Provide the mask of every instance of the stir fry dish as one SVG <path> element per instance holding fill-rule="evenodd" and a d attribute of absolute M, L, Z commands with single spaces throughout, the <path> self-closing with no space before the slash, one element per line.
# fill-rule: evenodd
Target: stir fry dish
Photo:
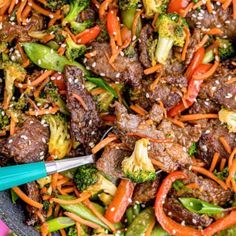
<path fill-rule="evenodd" d="M 118 236 L 231 236 L 236 235 L 236 32 L 236 0 L 0 0 L 0 167 L 36 162 L 57 160 L 94 154 L 97 163 L 84 165 L 61 173 L 57 173 L 20 186 L 13 187 L 10 191 L 13 204 L 25 205 L 26 224 L 32 226 L 43 236 L 51 235 L 56 232 L 63 236 L 113 235 Z"/>

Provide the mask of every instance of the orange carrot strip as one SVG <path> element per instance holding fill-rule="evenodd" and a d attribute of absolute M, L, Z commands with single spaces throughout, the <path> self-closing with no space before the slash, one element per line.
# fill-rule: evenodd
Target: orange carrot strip
<path fill-rule="evenodd" d="M 16 4 L 16 0 L 11 0 L 11 2 L 8 10 L 8 14 L 11 14 Z"/>
<path fill-rule="evenodd" d="M 57 10 L 55 13 L 53 18 L 51 18 L 48 24 L 48 27 L 50 27 L 56 23 L 56 21 L 64 17 L 63 16 L 61 13 L 61 10 Z"/>
<path fill-rule="evenodd" d="M 192 2 L 190 3 L 189 3 L 187 7 L 185 9 L 181 9 L 180 11 L 180 15 L 183 17 L 186 17 L 187 15 L 190 11 L 190 9 L 191 11 L 194 5 L 194 3 Z"/>
<path fill-rule="evenodd" d="M 66 231 L 63 229 L 58 230 L 60 231 L 61 236 L 67 236 Z"/>
<path fill-rule="evenodd" d="M 187 49 L 190 42 L 190 32 L 188 28 L 189 27 L 184 26 L 184 31 L 186 34 L 186 38 L 183 50 L 181 56 L 181 60 L 184 61 L 186 57 Z"/>
<path fill-rule="evenodd" d="M 137 29 L 138 23 L 140 16 L 141 15 L 143 11 L 141 10 L 137 10 L 134 16 L 132 26 L 131 33 L 132 31 L 132 37 L 136 36 Z"/>
<path fill-rule="evenodd" d="M 199 187 L 197 183 L 189 183 L 191 184 L 187 184 L 186 187 L 191 189 L 195 189 L 199 188 Z"/>
<path fill-rule="evenodd" d="M 235 158 L 232 162 L 232 164 L 233 165 L 229 166 L 229 174 L 226 180 L 226 185 L 229 187 L 231 187 L 231 183 L 232 185 L 233 191 L 236 192 L 236 186 L 234 178 L 236 171 L 236 160 Z"/>
<path fill-rule="evenodd" d="M 218 114 L 210 114 L 212 113 L 206 114 L 202 114 L 198 113 L 200 114 L 195 114 L 183 115 L 180 117 L 180 121 L 184 122 L 187 121 L 193 121 L 203 119 L 218 119 Z"/>
<path fill-rule="evenodd" d="M 226 84 L 231 84 L 235 82 L 236 82 L 236 77 L 234 77 L 229 80 L 224 83 Z"/>
<path fill-rule="evenodd" d="M 180 128 L 184 128 L 185 127 L 184 123 L 176 119 L 167 118 L 172 122 L 172 123 L 180 127 Z"/>
<path fill-rule="evenodd" d="M 49 195 L 43 195 L 42 198 L 44 200 L 48 200 L 52 197 Z"/>
<path fill-rule="evenodd" d="M 76 222 L 76 226 L 77 236 L 81 236 L 81 232 L 80 223 Z"/>
<path fill-rule="evenodd" d="M 106 92 L 106 90 L 102 88 L 96 88 L 90 91 L 90 92 L 92 96 L 97 96 L 95 95 L 104 94 L 102 93 Z"/>
<path fill-rule="evenodd" d="M 204 35 L 204 36 L 200 42 L 195 46 L 194 51 L 197 51 L 199 48 L 204 47 L 204 46 L 207 42 L 209 38 L 209 36 L 208 35 Z"/>
<path fill-rule="evenodd" d="M 52 216 L 53 210 L 53 208 L 51 204 L 47 212 L 47 213 L 46 217 L 47 215 L 47 218 L 51 216 Z"/>
<path fill-rule="evenodd" d="M 96 0 L 92 0 L 92 2 L 96 7 L 98 10 L 100 7 L 100 3 Z"/>
<path fill-rule="evenodd" d="M 224 136 L 221 136 L 219 139 L 220 143 L 224 146 L 224 148 L 229 155 L 232 151 L 231 147 L 227 141 Z"/>
<path fill-rule="evenodd" d="M 8 9 L 11 3 L 11 0 L 5 0 L 7 1 L 3 0 L 5 1 L 1 4 L 0 11 L 0 16 L 3 16 Z"/>
<path fill-rule="evenodd" d="M 35 201 L 30 198 L 18 187 L 14 187 L 12 188 L 15 193 L 25 202 L 29 205 L 39 209 L 42 209 L 43 208 L 43 204 L 40 203 Z"/>
<path fill-rule="evenodd" d="M 47 3 L 47 0 L 36 0 L 39 2 L 43 4 L 44 5 L 48 4 Z"/>
<path fill-rule="evenodd" d="M 52 187 L 52 191 L 55 191 L 56 189 L 58 178 L 58 173 L 54 173 L 52 176 L 51 187 Z"/>
<path fill-rule="evenodd" d="M 55 198 L 52 198 L 52 201 L 60 204 L 70 205 L 77 204 L 84 201 L 90 197 L 91 197 L 91 194 L 87 193 L 85 194 L 83 194 L 83 196 L 73 200 L 67 200 Z"/>
<path fill-rule="evenodd" d="M 64 177 L 60 179 L 59 180 L 59 176 L 58 175 L 58 180 L 56 186 L 60 186 L 68 182 L 69 180 L 69 178 L 65 177 Z"/>
<path fill-rule="evenodd" d="M 88 111 L 89 110 L 85 102 L 81 96 L 77 94 L 72 94 L 73 97 L 76 98 L 84 109 L 84 110 Z"/>
<path fill-rule="evenodd" d="M 165 168 L 164 167 L 163 163 L 162 163 L 159 161 L 152 158 L 150 158 L 151 161 L 153 165 L 154 165 L 160 168 L 161 169 Z"/>
<path fill-rule="evenodd" d="M 233 0 L 233 19 L 236 20 L 236 0 Z"/>
<path fill-rule="evenodd" d="M 148 112 L 140 106 L 137 104 L 133 105 L 131 105 L 130 108 L 131 109 L 137 113 L 138 114 L 142 116 L 146 115 Z"/>
<path fill-rule="evenodd" d="M 153 219 L 148 228 L 146 232 L 145 231 L 145 236 L 151 236 L 152 232 L 156 222 L 155 219 Z"/>
<path fill-rule="evenodd" d="M 43 81 L 41 85 L 34 91 L 34 97 L 39 97 L 40 94 L 43 89 L 50 80 L 49 79 L 48 77 L 47 79 Z"/>
<path fill-rule="evenodd" d="M 233 0 L 228 0 L 224 1 L 224 3 L 222 5 L 223 10 L 226 10 L 230 5 L 232 1 Z"/>
<path fill-rule="evenodd" d="M 157 143 L 168 143 L 173 142 L 173 139 L 169 138 L 163 139 L 158 139 L 152 138 L 145 134 L 134 132 L 129 132 L 131 133 L 126 133 L 127 136 L 136 136 L 141 138 L 145 138 L 149 139 L 149 141 Z"/>
<path fill-rule="evenodd" d="M 157 71 L 158 70 L 162 70 L 162 65 L 161 64 L 157 64 L 157 65 L 151 67 L 144 70 L 144 74 L 147 75 L 151 74 Z"/>
<path fill-rule="evenodd" d="M 112 134 L 113 135 L 110 135 L 98 143 L 96 146 L 92 148 L 92 153 L 95 154 L 102 149 L 111 142 L 115 140 L 117 140 L 117 136 Z"/>
<path fill-rule="evenodd" d="M 0 0 L 0 8 L 3 8 L 6 3 L 5 4 L 4 0 Z"/>
<path fill-rule="evenodd" d="M 213 9 L 212 5 L 211 0 L 206 0 L 206 4 L 208 12 L 211 14 L 213 10 Z"/>
<path fill-rule="evenodd" d="M 63 192 L 67 194 L 70 193 L 74 192 L 74 187 L 67 187 L 60 190 L 64 191 Z"/>
<path fill-rule="evenodd" d="M 215 28 L 210 29 L 210 30 L 205 32 L 205 34 L 210 35 L 218 35 L 223 34 L 223 31 L 220 29 L 215 27 Z"/>
<path fill-rule="evenodd" d="M 192 170 L 197 172 L 203 175 L 204 175 L 218 183 L 222 188 L 226 190 L 227 189 L 227 185 L 221 180 L 218 178 L 212 173 L 204 168 L 196 166 L 192 166 L 191 169 Z"/>
<path fill-rule="evenodd" d="M 235 147 L 229 157 L 228 161 L 228 165 L 229 169 L 232 164 L 234 157 L 236 153 L 236 147 Z"/>
<path fill-rule="evenodd" d="M 219 159 L 219 153 L 217 152 L 215 152 L 213 157 L 209 171 L 212 172 L 214 171 L 217 163 Z"/>
<path fill-rule="evenodd" d="M 27 23 L 26 20 L 30 13 L 32 9 L 30 5 L 27 5 L 24 9 L 22 13 L 22 24 L 26 24 Z"/>
<path fill-rule="evenodd" d="M 69 35 L 74 42 L 78 41 L 76 40 L 76 36 L 72 33 L 68 27 L 65 27 L 64 29 Z M 81 32 L 84 33 L 86 32 Z M 80 35 L 79 33 L 78 35 Z"/>
<path fill-rule="evenodd" d="M 45 219 L 41 212 L 37 211 L 36 210 L 36 214 L 41 222 L 44 223 L 45 221 Z"/>
<path fill-rule="evenodd" d="M 114 232 L 116 231 L 116 230 L 113 224 L 108 220 L 98 211 L 97 210 L 89 200 L 88 199 L 83 202 L 94 214 L 95 215 L 105 224 Z"/>
<path fill-rule="evenodd" d="M 49 232 L 49 227 L 47 223 L 45 221 L 40 227 L 41 235 L 44 236 L 48 236 Z"/>
<path fill-rule="evenodd" d="M 17 124 L 16 118 L 12 115 L 11 114 L 10 128 L 10 135 L 13 135 L 15 132 L 16 122 Z"/>
<path fill-rule="evenodd" d="M 158 75 L 154 81 L 150 84 L 150 90 L 153 91 L 154 91 L 158 84 L 162 75 L 162 73 L 158 74 Z"/>
<path fill-rule="evenodd" d="M 27 112 L 29 115 L 36 116 L 48 114 L 55 114 L 59 109 L 59 107 L 55 106 L 53 107 L 48 109 L 44 109 L 34 110 L 35 111 L 31 110 L 30 110 Z"/>
<path fill-rule="evenodd" d="M 29 0 L 30 4 L 31 2 L 31 7 L 36 11 L 39 13 L 41 13 L 41 14 L 49 17 L 52 18 L 56 17 L 56 15 L 52 12 L 43 8 L 35 3 L 34 2 L 33 0 Z"/>
<path fill-rule="evenodd" d="M 195 4 L 194 4 L 193 8 L 194 10 L 202 6 L 203 4 L 202 0 L 199 1 Z"/>
<path fill-rule="evenodd" d="M 45 44 L 56 37 L 55 36 L 54 34 L 49 34 L 45 35 L 41 40 L 43 44 L 44 42 Z"/>
<path fill-rule="evenodd" d="M 107 0 L 103 1 L 100 5 L 99 10 L 99 16 L 100 20 L 103 20 L 104 17 L 109 5 L 110 5 L 111 2 L 112 4 L 112 0 Z"/>
<path fill-rule="evenodd" d="M 22 12 L 26 5 L 27 1 L 28 0 L 22 0 L 16 13 L 16 16 L 18 25 L 21 25 L 22 20 L 21 17 Z"/>
<path fill-rule="evenodd" d="M 225 167 L 226 162 L 226 158 L 222 158 L 220 164 L 220 171 L 222 171 Z"/>
<path fill-rule="evenodd" d="M 56 206 L 54 210 L 53 216 L 56 218 L 59 214 L 60 208 L 60 204 L 56 204 Z"/>

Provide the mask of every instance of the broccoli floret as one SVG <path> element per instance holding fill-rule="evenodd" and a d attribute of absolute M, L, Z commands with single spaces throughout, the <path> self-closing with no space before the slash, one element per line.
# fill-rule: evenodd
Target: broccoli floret
<path fill-rule="evenodd" d="M 122 170 L 125 176 L 132 180 L 134 182 L 138 183 L 142 183 L 146 181 L 150 181 L 154 180 L 156 176 L 155 171 L 155 170 L 151 161 L 148 156 L 148 146 L 149 142 L 148 139 L 143 138 L 136 141 L 134 150 L 131 156 L 127 158 L 125 158 L 122 162 Z"/>
<path fill-rule="evenodd" d="M 229 173 L 228 172 L 228 167 L 224 168 L 222 171 L 218 172 L 215 168 L 214 173 L 214 175 L 218 178 L 224 181 L 227 179 Z"/>
<path fill-rule="evenodd" d="M 158 18 L 156 25 L 156 29 L 157 29 L 159 35 L 156 50 L 156 60 L 160 63 L 165 64 L 166 60 L 173 45 L 176 46 L 183 47 L 185 42 L 186 34 L 184 30 L 184 25 L 187 26 L 187 24 L 185 20 L 176 14 L 168 13 L 170 14 L 161 14 Z"/>
<path fill-rule="evenodd" d="M 0 130 L 4 130 L 9 124 L 10 122 L 9 118 L 5 112 L 6 111 L 3 111 L 0 107 Z"/>
<path fill-rule="evenodd" d="M 99 20 L 95 23 L 100 27 L 101 30 L 97 38 L 96 39 L 97 42 L 102 43 L 103 43 L 109 40 L 109 35 L 106 28 L 106 24 L 103 22 Z"/>
<path fill-rule="evenodd" d="M 4 70 L 4 74 L 5 86 L 4 95 L 3 108 L 4 110 L 8 108 L 10 101 L 13 95 L 14 86 L 14 82 L 16 81 L 19 82 L 23 82 L 26 76 L 26 72 L 25 69 L 18 64 L 10 61 L 5 61 L 7 62 L 1 63 L 0 68 Z"/>
<path fill-rule="evenodd" d="M 13 108 L 17 110 L 24 110 L 27 106 L 27 98 L 23 95 L 16 101 L 11 102 Z"/>
<path fill-rule="evenodd" d="M 70 3 L 70 8 L 69 12 L 63 20 L 62 23 L 63 26 L 65 26 L 65 25 L 74 21 L 76 21 L 76 19 L 79 13 L 83 11 L 83 10 L 89 6 L 90 2 L 90 0 L 71 0 Z"/>
<path fill-rule="evenodd" d="M 46 3 L 46 7 L 52 10 L 53 11 L 57 11 L 55 10 L 61 9 L 62 6 L 68 3 L 68 0 L 47 0 Z"/>
<path fill-rule="evenodd" d="M 67 236 L 77 236 L 77 234 L 78 236 L 77 231 L 75 226 L 71 226 L 73 227 L 70 227 L 67 233 Z M 83 236 L 88 236 L 87 232 L 86 234 L 86 229 L 84 225 L 80 225 L 80 235 Z"/>
<path fill-rule="evenodd" d="M 47 212 L 48 211 L 50 206 L 50 202 L 45 200 L 43 202 L 43 210 L 45 210 Z"/>
<path fill-rule="evenodd" d="M 84 54 L 87 49 L 87 47 L 86 46 L 81 44 L 82 45 L 77 44 L 72 40 L 70 36 L 68 36 L 66 40 L 66 46 L 67 44 L 66 52 L 65 54 L 67 58 L 71 61 L 73 61 Z"/>
<path fill-rule="evenodd" d="M 190 156 L 194 156 L 197 152 L 197 144 L 196 143 L 192 143 L 190 147 L 189 148 L 188 153 Z"/>
<path fill-rule="evenodd" d="M 98 110 L 100 111 L 104 111 L 102 112 L 108 111 L 109 108 L 114 98 L 114 97 L 111 93 L 107 92 L 105 92 L 97 96 L 97 102 Z"/>
<path fill-rule="evenodd" d="M 89 19 L 90 20 L 86 20 L 82 22 L 78 22 L 74 21 L 70 23 L 71 30 L 73 34 L 77 34 L 82 32 L 88 28 L 89 28 L 93 26 L 93 21 Z"/>
<path fill-rule="evenodd" d="M 223 108 L 219 111 L 218 116 L 219 114 L 219 119 L 222 123 L 226 124 L 227 128 L 228 128 L 229 132 L 234 132 L 235 134 L 236 130 L 236 112 L 231 110 L 225 109 L 227 108 Z"/>
<path fill-rule="evenodd" d="M 139 2 L 139 0 L 119 0 L 119 8 L 122 10 L 127 10 L 131 8 L 137 7 L 137 6 Z"/>
<path fill-rule="evenodd" d="M 232 42 L 230 40 L 226 39 L 218 39 L 220 43 L 219 46 L 218 50 L 219 54 L 221 60 L 225 60 L 231 58 L 236 55 L 236 51 L 234 46 Z"/>
<path fill-rule="evenodd" d="M 50 114 L 48 115 L 43 116 L 43 119 L 49 124 L 50 132 L 50 137 L 48 145 L 49 147 L 49 153 L 60 159 L 67 155 L 71 149 L 72 143 L 69 132 L 68 122 L 66 121 L 65 117 L 59 114 L 54 115 Z"/>
<path fill-rule="evenodd" d="M 51 82 L 49 82 L 46 86 L 44 90 L 45 95 L 48 101 L 51 101 L 49 102 L 53 103 L 59 107 L 60 111 L 61 112 L 66 115 L 69 115 L 69 112 L 63 99 L 62 99 L 60 94 L 59 94 L 57 86 L 56 86 Z"/>
<path fill-rule="evenodd" d="M 84 192 L 88 192 L 93 195 L 103 191 L 104 192 L 114 196 L 114 195 L 116 191 L 116 187 L 112 182 L 107 179 L 100 173 L 97 170 L 94 166 L 90 165 L 86 165 L 78 167 L 74 177 L 74 181 L 76 184 L 79 191 Z"/>
<path fill-rule="evenodd" d="M 145 14 L 146 18 L 150 18 L 154 17 L 154 16 L 157 12 L 158 14 L 165 13 L 166 11 L 169 0 L 143 0 L 143 2 L 145 10 Z"/>

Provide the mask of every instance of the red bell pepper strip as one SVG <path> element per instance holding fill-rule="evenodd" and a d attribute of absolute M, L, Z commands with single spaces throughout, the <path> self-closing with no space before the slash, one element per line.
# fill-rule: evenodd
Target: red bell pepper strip
<path fill-rule="evenodd" d="M 63 74 L 60 74 L 56 72 L 56 73 L 53 74 L 51 78 L 54 78 L 52 81 L 55 86 L 57 86 L 57 87 L 59 91 L 64 90 L 66 90 L 66 85 L 65 80 Z"/>
<path fill-rule="evenodd" d="M 113 223 L 117 223 L 120 222 L 127 208 L 130 203 L 130 200 L 132 196 L 134 189 L 134 183 L 131 182 L 131 181 L 124 179 L 122 179 L 118 187 L 115 195 L 111 203 L 107 209 L 105 213 L 105 217 L 111 222 Z"/>
<path fill-rule="evenodd" d="M 193 78 L 191 79 L 190 80 L 188 86 L 187 94 L 183 101 L 180 102 L 174 107 L 168 111 L 168 116 L 172 117 L 177 115 L 191 106 L 195 101 L 197 97 L 201 87 L 201 85 L 203 82 L 203 80 L 194 80 Z M 202 64 L 194 71 L 193 75 L 200 75 L 205 73 L 211 68 L 212 64 Z"/>
<path fill-rule="evenodd" d="M 78 44 L 86 44 L 96 39 L 96 38 L 99 34 L 101 30 L 99 26 L 97 25 L 89 29 L 87 29 L 83 32 L 77 35 L 76 36 L 76 40 Z"/>
<path fill-rule="evenodd" d="M 176 222 L 167 216 L 164 211 L 163 206 L 164 203 L 167 195 L 172 186 L 173 182 L 179 179 L 183 179 L 187 178 L 187 176 L 184 172 L 178 171 L 176 171 L 171 173 L 164 179 L 157 193 L 156 199 L 155 202 L 155 213 L 157 220 L 164 230 L 168 232 L 169 234 L 177 236 L 202 236 L 202 235 L 201 231 L 199 231 L 193 228 L 186 226 L 184 226 Z"/>
<path fill-rule="evenodd" d="M 189 0 L 171 0 L 169 3 L 167 11 L 169 13 L 176 13 L 180 14 L 181 12 L 181 10 L 185 9 L 188 5 L 189 4 Z"/>
<path fill-rule="evenodd" d="M 189 65 L 185 74 L 186 77 L 189 81 L 191 78 L 193 73 L 197 67 L 201 64 L 202 64 L 203 59 L 205 54 L 205 49 L 202 47 L 198 49 L 195 53 L 192 60 L 191 61 L 190 65 Z"/>

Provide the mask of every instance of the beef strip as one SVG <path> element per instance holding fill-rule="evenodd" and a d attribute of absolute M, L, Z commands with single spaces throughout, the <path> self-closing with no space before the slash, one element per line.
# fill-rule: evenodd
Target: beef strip
<path fill-rule="evenodd" d="M 203 99 L 207 99 L 208 98 L 213 101 L 230 109 L 235 109 L 236 111 L 236 82 L 235 82 L 231 84 L 226 84 L 225 82 L 232 78 L 236 76 L 236 68 L 232 65 L 232 61 L 236 61 L 236 59 L 232 60 L 228 60 L 223 62 L 217 69 L 213 76 L 207 80 L 203 84 L 199 94 L 199 97 Z"/>
<path fill-rule="evenodd" d="M 0 142 L 0 153 L 6 157 L 13 158 L 16 163 L 27 163 L 41 161 L 46 156 L 48 147 L 47 143 L 49 139 L 49 131 L 47 127 L 43 126 L 39 120 L 31 116 L 26 118 L 22 126 L 17 128 L 15 134 Z"/>
<path fill-rule="evenodd" d="M 92 51 L 96 50 L 96 56 L 89 58 L 91 59 L 86 59 L 86 62 L 87 68 L 91 68 L 89 69 L 96 74 L 104 77 L 113 81 L 118 81 L 122 83 L 127 83 L 132 85 L 133 86 L 140 86 L 140 82 L 143 74 L 143 69 L 141 65 L 136 57 L 132 58 L 125 57 L 120 55 L 116 58 L 115 62 L 113 63 L 116 70 L 109 64 L 108 59 L 111 55 L 111 51 L 110 47 L 108 43 L 99 43 L 95 42 L 91 44 L 92 50 Z"/>
<path fill-rule="evenodd" d="M 33 31 L 38 31 L 42 30 L 43 26 L 43 16 L 39 14 L 35 13 L 33 13 L 30 21 L 26 26 L 22 26 L 15 24 L 11 23 L 13 22 L 4 21 L 2 24 L 2 28 L 0 31 L 0 39 L 5 42 L 11 42 L 15 39 L 19 42 L 26 42 L 34 40 L 28 35 L 28 32 Z"/>
<path fill-rule="evenodd" d="M 160 105 L 154 104 L 149 112 L 148 117 L 149 118 L 153 121 L 157 123 L 157 124 L 160 123 L 164 116 L 164 111 L 163 109 Z"/>
<path fill-rule="evenodd" d="M 131 154 L 133 152 L 124 147 L 124 145 L 115 144 L 111 143 L 111 144 L 106 146 L 103 152 L 101 157 L 97 160 L 96 165 L 99 170 L 103 171 L 106 175 L 113 176 L 120 178 L 123 177 L 122 171 L 121 168 L 121 163 L 125 157 L 129 157 Z"/>
<path fill-rule="evenodd" d="M 98 142 L 101 136 L 101 121 L 99 117 L 98 112 L 96 108 L 96 104 L 92 97 L 86 89 L 84 85 L 83 73 L 78 67 L 72 66 L 65 66 L 65 74 L 67 89 L 67 106 L 71 114 L 71 124 L 70 122 L 71 130 L 71 135 L 73 140 L 81 143 L 88 153 L 90 152 L 92 147 Z M 82 98 L 86 105 L 88 110 L 85 109 L 81 104 L 73 95 L 74 94 L 78 95 Z"/>
<path fill-rule="evenodd" d="M 177 222 L 181 223 L 183 222 L 188 225 L 197 226 L 208 226 L 212 221 L 213 220 L 206 215 L 200 215 L 196 213 L 191 212 L 185 208 L 184 207 L 175 197 L 168 197 L 165 202 L 164 206 L 164 210 L 167 215 Z"/>
<path fill-rule="evenodd" d="M 142 29 L 140 33 L 139 42 L 139 60 L 142 64 L 144 67 L 148 68 L 152 66 L 151 59 L 150 61 L 148 50 L 148 40 L 152 34 L 153 29 L 152 28 L 149 24 L 146 24 Z"/>
<path fill-rule="evenodd" d="M 96 10 L 91 6 L 88 7 L 78 15 L 80 16 L 78 17 L 80 22 L 87 21 L 85 20 L 90 20 L 94 22 L 96 21 Z"/>
<path fill-rule="evenodd" d="M 217 152 L 219 153 L 221 158 L 227 158 L 229 155 L 225 150 L 223 146 L 219 141 L 219 139 L 221 136 L 225 138 L 229 145 L 230 145 L 232 149 L 235 145 L 236 134 L 234 133 L 229 133 L 227 128 L 221 125 L 219 120 L 213 120 L 207 123 L 209 124 L 203 129 L 203 133 L 199 141 L 198 146 L 198 157 L 201 159 L 209 166 L 212 160 L 214 153 Z"/>
<path fill-rule="evenodd" d="M 191 107 L 188 112 L 191 114 L 201 113 L 205 114 L 210 113 L 218 113 L 221 107 L 220 106 L 220 105 L 211 100 L 207 99 L 197 99 L 196 101 Z"/>
<path fill-rule="evenodd" d="M 187 21 L 191 28 L 198 28 L 203 30 L 207 30 L 215 27 L 219 27 L 220 25 L 220 29 L 223 31 L 223 35 L 227 37 L 232 39 L 236 39 L 236 20 L 233 19 L 232 15 L 233 11 L 233 7 L 229 7 L 225 10 L 224 11 L 221 5 L 219 7 L 215 2 L 211 4 L 213 4 L 214 12 L 216 14 L 210 14 L 207 9 L 206 6 L 202 6 L 200 11 L 197 9 L 190 11 L 186 18 Z"/>
<path fill-rule="evenodd" d="M 116 124 L 121 136 L 122 141 L 128 145 L 133 150 L 135 142 L 139 138 L 135 136 L 130 137 L 127 133 L 137 133 L 141 135 L 147 136 L 154 139 L 164 139 L 167 137 L 163 131 L 157 130 L 155 126 L 145 122 L 143 118 L 139 116 L 131 114 L 128 114 L 126 108 L 118 102 L 115 104 L 116 120 Z M 167 172 L 175 170 L 181 167 L 188 167 L 191 163 L 191 159 L 188 155 L 185 148 L 179 144 L 175 142 L 164 143 L 160 143 L 150 142 L 150 149 L 148 153 L 149 157 L 158 160 L 164 164 L 164 168 Z"/>

